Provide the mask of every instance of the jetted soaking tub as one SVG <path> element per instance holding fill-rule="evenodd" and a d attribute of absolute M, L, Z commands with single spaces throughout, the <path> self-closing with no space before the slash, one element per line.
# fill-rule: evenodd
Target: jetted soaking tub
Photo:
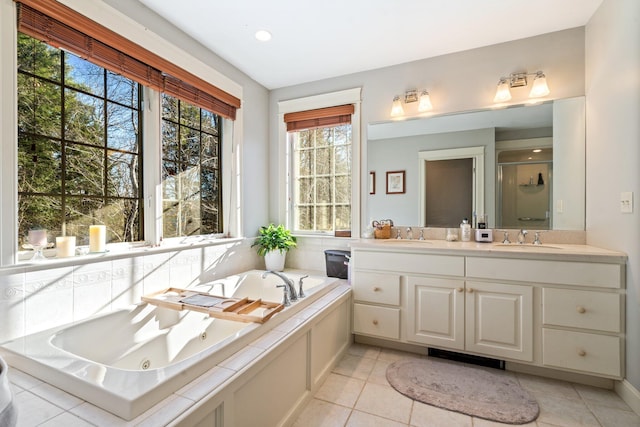
<path fill-rule="evenodd" d="M 311 275 L 303 280 L 306 297 L 285 308 L 263 324 L 213 318 L 204 313 L 187 310 L 178 311 L 142 303 L 114 312 L 16 339 L 0 345 L 0 352 L 11 365 L 127 420 L 134 418 L 263 334 L 308 305 L 335 287 L 337 279 Z M 275 286 L 283 283 L 282 279 L 272 274 L 262 278 L 264 270 L 254 270 L 247 272 L 191 288 L 226 297 L 260 299 L 264 301 L 282 302 L 283 290 Z M 296 290 L 301 273 L 284 273 L 296 282 Z"/>

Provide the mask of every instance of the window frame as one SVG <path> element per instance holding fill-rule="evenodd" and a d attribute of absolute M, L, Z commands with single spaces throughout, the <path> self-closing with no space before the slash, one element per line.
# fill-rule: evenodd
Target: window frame
<path fill-rule="evenodd" d="M 278 221 L 285 224 L 288 228 L 292 228 L 294 223 L 293 176 L 294 159 L 284 118 L 284 114 L 330 107 L 334 107 L 346 104 L 354 104 L 354 111 L 351 118 L 352 133 L 351 152 L 352 163 L 351 168 L 351 236 L 360 236 L 360 210 L 361 202 L 360 187 L 361 153 L 360 111 L 361 103 L 361 88 L 353 88 L 341 91 L 283 101 L 278 102 L 278 169 L 279 173 L 278 178 Z M 324 237 L 334 236 L 334 232 L 316 231 L 296 231 L 296 235 Z"/>
<path fill-rule="evenodd" d="M 18 199 L 17 164 L 18 159 L 17 138 L 17 43 L 16 4 L 11 0 L 0 0 L 0 156 L 3 160 L 3 172 L 0 176 L 0 198 L 3 202 L 0 207 L 0 267 L 19 267 L 17 208 Z M 144 85 L 143 90 L 143 148 L 144 153 L 143 166 L 144 233 L 145 243 L 153 246 L 178 244 L 183 242 L 184 238 L 162 239 L 162 222 L 155 219 L 162 215 L 161 172 L 161 155 L 160 132 L 161 114 L 160 93 Z M 222 120 L 223 191 L 224 235 L 242 236 L 241 181 L 241 146 L 239 142 L 242 136 L 243 110 L 238 108 L 235 120 Z M 185 64 L 185 69 L 195 75 L 207 76 L 207 81 L 242 100 L 242 87 L 210 66 L 176 46 L 138 26 L 126 27 L 123 35 L 146 49 L 160 52 L 167 61 Z M 68 4 L 73 10 L 99 22 L 107 28 L 122 31 L 122 20 L 128 18 L 106 4 L 71 0 Z"/>

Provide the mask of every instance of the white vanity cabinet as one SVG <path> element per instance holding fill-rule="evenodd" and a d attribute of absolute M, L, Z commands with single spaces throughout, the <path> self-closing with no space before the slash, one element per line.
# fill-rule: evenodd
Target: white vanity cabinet
<path fill-rule="evenodd" d="M 480 354 L 525 361 L 532 361 L 533 353 L 533 288 L 529 286 L 425 277 L 408 276 L 407 323 L 407 341 L 415 342 L 455 350 L 463 350 Z"/>
<path fill-rule="evenodd" d="M 353 332 L 358 335 L 491 357 L 524 364 L 616 379 L 623 378 L 624 330 L 624 254 L 612 252 L 610 256 L 583 255 L 567 252 L 562 256 L 520 251 L 516 254 L 491 249 L 489 245 L 478 245 L 458 252 L 449 248 L 440 252 L 432 244 L 427 251 L 413 249 L 419 243 L 365 245 L 352 247 L 354 309 L 353 314 Z"/>

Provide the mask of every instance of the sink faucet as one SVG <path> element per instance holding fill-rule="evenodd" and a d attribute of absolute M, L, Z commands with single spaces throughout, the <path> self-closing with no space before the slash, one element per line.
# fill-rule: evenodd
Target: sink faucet
<path fill-rule="evenodd" d="M 524 244 L 525 242 L 526 234 L 527 236 L 528 232 L 527 230 L 521 229 L 519 233 L 518 232 L 517 240 L 519 244 Z"/>
<path fill-rule="evenodd" d="M 294 282 L 284 274 L 276 271 L 266 270 L 262 275 L 263 280 L 268 274 L 272 274 L 277 276 L 282 279 L 287 290 L 287 292 L 291 301 L 298 301 L 298 296 L 295 289 Z"/>
<path fill-rule="evenodd" d="M 406 230 L 406 237 L 408 240 L 412 240 L 413 236 L 412 232 L 412 228 L 410 227 L 409 226 Z"/>
<path fill-rule="evenodd" d="M 542 243 L 540 239 L 541 232 L 540 231 L 536 231 L 534 237 L 533 245 L 541 245 Z"/>

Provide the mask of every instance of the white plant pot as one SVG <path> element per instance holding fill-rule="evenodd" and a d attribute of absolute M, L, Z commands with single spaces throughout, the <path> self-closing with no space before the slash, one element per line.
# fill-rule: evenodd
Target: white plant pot
<path fill-rule="evenodd" d="M 285 251 L 273 250 L 275 251 L 270 251 L 266 253 L 264 257 L 265 259 L 265 264 L 266 270 L 277 271 L 283 271 L 284 269 L 286 253 Z"/>

